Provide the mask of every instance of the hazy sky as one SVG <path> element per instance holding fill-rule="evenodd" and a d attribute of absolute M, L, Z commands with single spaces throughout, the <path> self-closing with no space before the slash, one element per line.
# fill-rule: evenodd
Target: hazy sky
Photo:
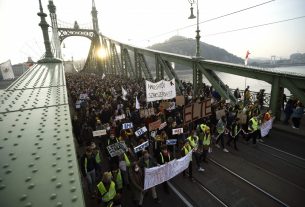
<path fill-rule="evenodd" d="M 218 35 L 210 35 L 216 33 L 297 17 L 305 15 L 305 0 L 277 0 L 259 7 L 206 23 L 200 24 L 201 36 L 201 41 L 220 47 L 244 59 L 247 49 L 251 52 L 250 57 L 269 57 L 274 54 L 278 57 L 287 58 L 291 53 L 298 52 L 305 53 L 305 18 L 273 25 Z M 104 34 L 114 39 L 142 47 L 165 40 L 172 36 L 178 34 L 190 38 L 195 38 L 195 26 L 185 29 L 178 29 L 189 25 L 196 24 L 196 19 L 189 20 L 190 6 L 188 0 L 95 0 L 98 12 L 100 31 Z M 25 61 L 28 56 L 32 56 L 35 60 L 44 52 L 42 33 L 38 24 L 40 20 L 36 13 L 39 11 L 38 0 L 0 0 L 0 63 L 9 59 L 14 63 Z M 199 0 L 200 21 L 206 20 L 262 3 L 269 0 Z M 54 0 L 57 10 L 57 16 L 59 20 L 72 23 L 76 20 L 81 24 L 91 24 L 91 0 Z M 86 57 L 89 47 L 89 41 L 84 38 L 71 37 L 64 41 L 65 46 L 64 50 L 65 58 L 73 58 Z M 50 24 L 49 13 L 47 9 L 48 0 L 42 0 L 44 10 L 48 15 L 47 20 Z M 159 36 L 164 33 L 168 34 Z"/>

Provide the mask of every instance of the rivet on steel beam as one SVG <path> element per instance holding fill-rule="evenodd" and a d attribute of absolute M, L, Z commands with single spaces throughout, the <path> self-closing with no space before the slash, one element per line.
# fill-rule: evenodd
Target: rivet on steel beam
<path fill-rule="evenodd" d="M 33 184 L 32 182 L 28 187 L 28 189 L 33 189 L 35 186 L 34 182 Z"/>
<path fill-rule="evenodd" d="M 58 196 L 54 193 L 52 195 L 51 193 L 50 199 L 53 200 Z"/>
<path fill-rule="evenodd" d="M 72 198 L 72 202 L 75 202 L 77 200 L 77 196 L 74 195 Z"/>
<path fill-rule="evenodd" d="M 38 170 L 39 169 L 34 169 L 33 168 L 32 173 L 36 173 Z"/>
<path fill-rule="evenodd" d="M 25 207 L 31 207 L 32 205 L 31 201 L 30 203 L 29 201 L 26 205 L 25 203 Z"/>
<path fill-rule="evenodd" d="M 25 180 L 25 182 L 29 182 L 32 178 L 31 177 L 27 177 Z"/>
<path fill-rule="evenodd" d="M 24 193 L 20 198 L 21 201 L 25 200 L 27 197 L 26 193 L 25 195 Z"/>
<path fill-rule="evenodd" d="M 61 184 L 60 182 L 56 184 L 56 188 L 60 188 L 62 186 L 62 182 Z"/>
<path fill-rule="evenodd" d="M 0 190 L 4 189 L 6 187 L 3 183 L 1 186 L 0 184 Z"/>
<path fill-rule="evenodd" d="M 74 177 L 73 179 L 72 177 L 69 182 L 72 183 L 76 182 L 75 181 Z M 72 191 L 72 188 L 71 189 Z"/>
<path fill-rule="evenodd" d="M 56 207 L 62 207 L 63 206 L 62 202 L 57 202 Z"/>
<path fill-rule="evenodd" d="M 57 168 L 56 172 L 58 173 L 61 172 L 61 168 Z"/>

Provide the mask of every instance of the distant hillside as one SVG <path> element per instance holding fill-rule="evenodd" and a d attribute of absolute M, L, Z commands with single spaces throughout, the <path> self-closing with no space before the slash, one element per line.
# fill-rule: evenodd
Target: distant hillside
<path fill-rule="evenodd" d="M 195 55 L 196 42 L 194 39 L 190 39 L 180 36 L 173 36 L 168 40 L 163 43 L 159 43 L 151 46 L 148 48 L 152 49 L 168 52 L 180 54 L 182 55 L 193 56 Z M 218 61 L 220 61 L 232 63 L 243 64 L 244 60 L 232 54 L 221 48 L 216 47 L 212 45 L 207 44 L 203 42 L 200 42 L 200 54 L 206 59 Z"/>

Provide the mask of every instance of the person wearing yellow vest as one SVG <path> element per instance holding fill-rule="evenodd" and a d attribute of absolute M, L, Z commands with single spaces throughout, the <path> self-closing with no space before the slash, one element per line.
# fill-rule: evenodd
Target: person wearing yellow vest
<path fill-rule="evenodd" d="M 193 150 L 193 155 L 194 155 L 197 167 L 197 169 L 199 172 L 203 172 L 205 170 L 201 167 L 202 153 L 202 145 L 199 146 L 199 138 L 196 134 L 196 132 L 197 131 L 193 130 L 189 137 L 186 139 L 188 140 L 190 145 Z"/>
<path fill-rule="evenodd" d="M 102 180 L 97 186 L 99 192 L 99 196 L 101 199 L 103 203 L 103 206 L 108 207 L 113 206 L 114 203 L 119 203 L 119 202 L 117 198 L 116 185 L 114 181 L 112 181 L 112 176 L 111 172 L 104 172 Z"/>
<path fill-rule="evenodd" d="M 182 148 L 181 147 L 181 152 L 182 156 L 183 156 L 187 155 L 191 150 L 192 152 L 192 148 L 191 147 L 188 139 L 187 138 L 184 142 L 184 144 Z M 192 174 L 192 158 L 191 161 L 189 162 L 188 171 L 189 177 L 193 182 L 194 180 Z M 186 171 L 187 170 L 183 171 L 183 177 L 187 176 L 186 175 Z"/>
<path fill-rule="evenodd" d="M 248 142 L 251 138 L 252 139 L 252 143 L 255 144 L 256 144 L 256 140 L 259 136 L 260 129 L 259 131 L 260 124 L 259 121 L 257 117 L 252 117 L 249 121 L 248 125 L 248 129 L 250 133 L 250 135 L 248 139 L 247 140 Z"/>
<path fill-rule="evenodd" d="M 90 146 L 87 146 L 85 150 L 85 154 L 81 157 L 80 162 L 80 166 L 82 174 L 86 179 L 87 181 L 89 192 L 90 193 L 92 198 L 94 198 L 94 188 L 96 180 L 96 172 L 97 164 L 94 156 L 93 155 L 92 150 Z"/>
<path fill-rule="evenodd" d="M 119 156 L 119 167 L 121 171 L 122 176 L 124 185 L 128 187 L 129 185 L 129 169 L 131 164 L 126 152 Z"/>
<path fill-rule="evenodd" d="M 204 131 L 202 133 L 202 139 L 201 137 L 202 141 L 203 148 L 202 157 L 203 161 L 207 163 L 207 157 L 209 149 L 211 142 L 211 132 L 209 127 L 207 125 L 204 129 Z"/>
<path fill-rule="evenodd" d="M 161 150 L 157 158 L 157 162 L 161 165 L 162 165 L 171 161 L 174 158 L 171 155 L 170 151 L 168 150 L 166 145 L 162 145 L 161 148 Z M 165 193 L 169 194 L 170 193 L 168 183 L 166 180 L 162 185 L 165 192 Z"/>
<path fill-rule="evenodd" d="M 113 179 L 116 185 L 116 190 L 117 192 L 121 193 L 123 188 L 123 181 L 121 171 L 118 167 L 119 166 L 115 166 L 115 167 L 112 171 L 112 173 Z"/>

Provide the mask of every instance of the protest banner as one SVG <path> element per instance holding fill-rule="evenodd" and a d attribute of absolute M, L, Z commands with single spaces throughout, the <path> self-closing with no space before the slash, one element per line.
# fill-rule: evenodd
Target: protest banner
<path fill-rule="evenodd" d="M 166 140 L 166 145 L 176 145 L 177 141 L 177 139 L 170 139 Z"/>
<path fill-rule="evenodd" d="M 150 108 L 148 109 L 140 109 L 140 118 L 145 118 L 155 115 L 155 113 L 154 108 Z"/>
<path fill-rule="evenodd" d="M 160 100 L 166 100 L 171 99 L 176 97 L 176 90 L 175 83 L 175 79 L 173 79 L 169 81 L 162 80 L 158 82 L 154 83 L 146 80 L 145 82 L 146 86 L 146 96 L 147 102 L 155 101 Z"/>
<path fill-rule="evenodd" d="M 184 106 L 185 104 L 185 97 L 183 96 L 176 96 L 176 105 L 179 106 Z"/>
<path fill-rule="evenodd" d="M 123 130 L 133 128 L 133 123 L 124 123 L 123 122 L 122 127 Z"/>
<path fill-rule="evenodd" d="M 216 117 L 218 120 L 223 116 L 225 116 L 225 109 L 221 109 L 223 110 L 217 110 L 216 113 Z"/>
<path fill-rule="evenodd" d="M 141 128 L 135 132 L 135 135 L 138 137 L 145 133 L 146 131 L 147 133 L 147 129 L 145 126 Z"/>
<path fill-rule="evenodd" d="M 106 135 L 107 134 L 106 130 L 97 130 L 92 132 L 93 136 L 93 137 Z"/>
<path fill-rule="evenodd" d="M 167 126 L 167 122 L 164 122 L 160 124 L 159 130 L 161 130 L 165 127 Z"/>
<path fill-rule="evenodd" d="M 150 168 L 145 168 L 144 185 L 144 190 L 150 189 L 150 188 L 169 180 L 179 174 L 183 171 L 188 168 L 192 155 L 192 151 L 185 156 L 177 160 L 176 159 L 171 161 L 167 163 L 156 167 Z"/>
<path fill-rule="evenodd" d="M 175 135 L 175 134 L 179 134 L 183 133 L 183 128 L 175 128 L 177 129 L 172 129 L 172 134 Z"/>
<path fill-rule="evenodd" d="M 268 121 L 262 124 L 260 128 L 261 133 L 261 137 L 266 137 L 264 136 L 268 135 L 269 132 L 272 128 L 273 120 L 276 118 L 273 118 Z"/>
<path fill-rule="evenodd" d="M 125 142 L 121 141 L 122 142 L 118 142 L 111 145 L 107 146 L 107 149 L 111 157 L 114 157 L 120 155 L 124 153 L 128 150 L 126 145 Z"/>
<path fill-rule="evenodd" d="M 147 147 L 149 146 L 149 142 L 147 141 L 139 145 L 134 148 L 134 152 L 136 153 L 143 150 Z"/>
<path fill-rule="evenodd" d="M 125 119 L 125 114 L 121 114 L 123 115 L 119 115 L 115 117 L 115 121 L 116 121 L 120 120 Z"/>
<path fill-rule="evenodd" d="M 161 120 L 160 119 L 154 122 L 150 123 L 149 124 L 149 131 L 151 131 L 155 130 L 159 128 L 161 124 Z"/>
<path fill-rule="evenodd" d="M 198 102 L 184 106 L 184 112 L 183 110 L 184 120 L 184 125 L 186 125 L 198 119 L 212 115 L 211 114 L 211 99 L 208 99 L 201 102 Z"/>

